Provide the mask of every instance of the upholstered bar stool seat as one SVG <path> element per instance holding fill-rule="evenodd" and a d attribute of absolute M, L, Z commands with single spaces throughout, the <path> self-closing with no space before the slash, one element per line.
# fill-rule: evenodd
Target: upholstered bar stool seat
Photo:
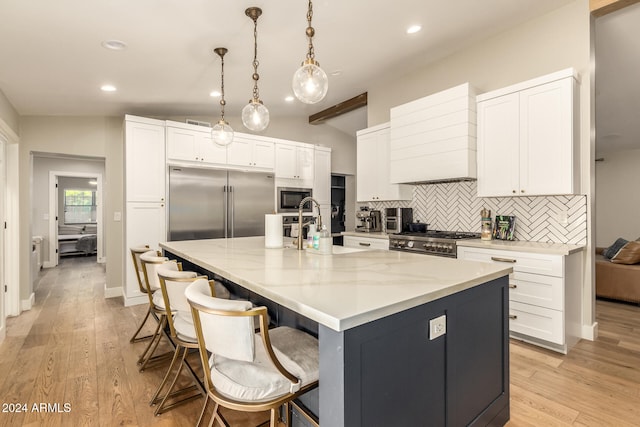
<path fill-rule="evenodd" d="M 147 291 L 151 313 L 158 319 L 158 324 L 152 339 L 138 360 L 141 373 L 149 363 L 164 359 L 172 354 L 169 353 L 158 356 L 153 355 L 160 342 L 167 324 L 167 319 L 165 309 L 165 304 L 160 287 L 160 283 L 157 272 L 158 268 L 162 267 L 164 269 L 175 271 L 181 271 L 181 265 L 175 261 L 158 255 L 156 251 L 149 251 L 140 255 L 140 262 L 142 267 L 143 277 L 143 282 Z"/>
<path fill-rule="evenodd" d="M 147 289 L 143 282 L 143 275 L 142 266 L 140 260 L 140 256 L 144 253 L 148 252 L 151 250 L 148 245 L 130 248 L 134 270 L 139 288 L 140 292 L 145 294 L 147 293 Z M 151 306 L 149 306 L 145 315 L 142 321 L 130 340 L 131 343 L 133 343 L 152 338 L 154 335 L 148 335 L 141 337 L 138 336 L 151 314 Z"/>
<path fill-rule="evenodd" d="M 271 410 L 270 426 L 276 427 L 278 409 L 284 405 L 287 409 L 289 402 L 317 385 L 319 376 L 319 352 L 317 339 L 299 330 L 286 327 L 269 328 L 266 307 L 253 307 L 249 301 L 220 299 L 210 296 L 205 283 L 197 280 L 187 287 L 185 294 L 191 306 L 205 377 L 207 396 L 198 424 L 202 423 L 209 399 L 214 402 L 213 418 L 208 425 L 214 425 L 216 420 L 226 422 L 219 410 L 219 405 L 234 410 L 253 412 Z M 259 317 L 260 333 L 255 333 L 253 320 Z"/>
<path fill-rule="evenodd" d="M 171 265 L 161 264 L 156 268 L 156 273 L 159 279 L 160 289 L 154 293 L 154 301 L 157 294 L 162 297 L 162 305 L 165 309 L 165 314 L 169 327 L 170 336 L 175 346 L 175 350 L 173 358 L 162 381 L 153 395 L 150 402 L 151 405 L 159 404 L 155 411 L 156 416 L 174 407 L 200 397 L 206 393 L 204 387 L 187 360 L 188 349 L 199 349 L 189 304 L 185 296 L 185 288 L 197 280 L 204 280 L 208 286 L 208 294 L 212 296 L 216 293 L 213 281 L 207 281 L 206 276 L 199 276 L 194 272 L 174 270 Z M 173 390 L 184 366 L 195 381 L 193 385 L 177 390 Z M 172 382 L 168 382 L 176 366 Z"/>

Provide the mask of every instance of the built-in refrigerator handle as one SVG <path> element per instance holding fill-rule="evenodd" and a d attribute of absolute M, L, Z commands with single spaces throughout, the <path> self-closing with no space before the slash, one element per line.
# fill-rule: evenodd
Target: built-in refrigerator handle
<path fill-rule="evenodd" d="M 228 202 L 227 187 L 225 184 L 223 187 L 223 196 L 224 226 L 224 237 L 227 238 L 228 236 Z"/>
<path fill-rule="evenodd" d="M 230 230 L 231 238 L 235 237 L 234 236 L 234 208 L 235 204 L 234 195 L 234 188 L 233 186 L 229 186 L 230 206 Z"/>

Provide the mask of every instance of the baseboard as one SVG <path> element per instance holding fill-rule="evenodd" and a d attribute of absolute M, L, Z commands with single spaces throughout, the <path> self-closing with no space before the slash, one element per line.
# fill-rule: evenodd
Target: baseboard
<path fill-rule="evenodd" d="M 587 340 L 594 341 L 598 336 L 598 322 L 595 322 L 591 325 L 583 325 L 582 328 L 582 338 Z"/>
<path fill-rule="evenodd" d="M 32 292 L 29 298 L 25 300 L 21 300 L 20 306 L 21 310 L 22 311 L 26 311 L 30 310 L 35 302 L 35 294 L 33 293 Z"/>
<path fill-rule="evenodd" d="M 105 283 L 104 293 L 104 297 L 107 298 L 114 298 L 123 296 L 122 287 L 107 287 Z"/>
<path fill-rule="evenodd" d="M 43 268 L 52 268 L 56 266 L 52 262 L 48 261 L 44 261 L 43 264 Z"/>
<path fill-rule="evenodd" d="M 106 257 L 98 257 L 97 259 L 97 263 L 104 264 L 108 261 L 107 260 Z"/>
<path fill-rule="evenodd" d="M 143 294 L 143 295 L 132 297 L 128 297 L 124 296 L 124 303 L 125 307 L 126 307 L 143 304 L 149 304 L 149 300 L 147 296 Z"/>
<path fill-rule="evenodd" d="M 5 324 L 1 327 L 0 328 L 0 344 L 3 342 L 6 336 L 6 321 Z"/>

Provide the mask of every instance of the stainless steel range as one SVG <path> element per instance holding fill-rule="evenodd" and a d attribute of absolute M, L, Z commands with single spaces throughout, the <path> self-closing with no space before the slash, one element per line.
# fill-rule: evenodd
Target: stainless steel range
<path fill-rule="evenodd" d="M 434 230 L 430 230 L 421 233 L 411 232 L 403 232 L 389 235 L 389 249 L 392 250 L 409 252 L 440 256 L 445 257 L 457 258 L 457 246 L 456 241 L 463 239 L 480 239 L 480 233 L 464 232 L 454 232 Z"/>

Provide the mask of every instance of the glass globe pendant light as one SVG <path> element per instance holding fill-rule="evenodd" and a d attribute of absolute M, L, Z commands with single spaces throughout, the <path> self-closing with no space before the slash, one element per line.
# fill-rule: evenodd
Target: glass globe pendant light
<path fill-rule="evenodd" d="M 309 42 L 307 55 L 300 68 L 294 73 L 292 83 L 292 88 L 296 97 L 305 104 L 314 104 L 321 101 L 325 97 L 328 90 L 328 79 L 326 73 L 320 68 L 319 64 L 315 59 L 315 54 L 313 44 L 313 39 L 315 31 L 311 24 L 313 13 L 311 0 L 309 0 L 308 5 L 307 19 L 308 25 L 306 29 L 306 33 Z"/>
<path fill-rule="evenodd" d="M 258 83 L 259 77 L 257 70 L 259 63 L 257 59 L 257 19 L 262 14 L 262 10 L 257 7 L 251 7 L 245 10 L 246 15 L 254 21 L 254 58 L 252 63 L 254 71 L 252 77 L 254 82 L 253 93 L 253 97 L 246 106 L 242 109 L 242 120 L 245 127 L 252 131 L 259 132 L 265 129 L 269 123 L 269 112 L 259 97 Z"/>
<path fill-rule="evenodd" d="M 229 51 L 223 47 L 214 48 L 214 52 L 220 56 L 221 60 L 221 97 L 220 101 L 221 109 L 221 118 L 212 128 L 211 133 L 213 142 L 221 146 L 227 146 L 232 143 L 234 134 L 233 130 L 229 124 L 224 118 L 224 109 L 226 102 L 224 98 L 224 55 Z"/>

